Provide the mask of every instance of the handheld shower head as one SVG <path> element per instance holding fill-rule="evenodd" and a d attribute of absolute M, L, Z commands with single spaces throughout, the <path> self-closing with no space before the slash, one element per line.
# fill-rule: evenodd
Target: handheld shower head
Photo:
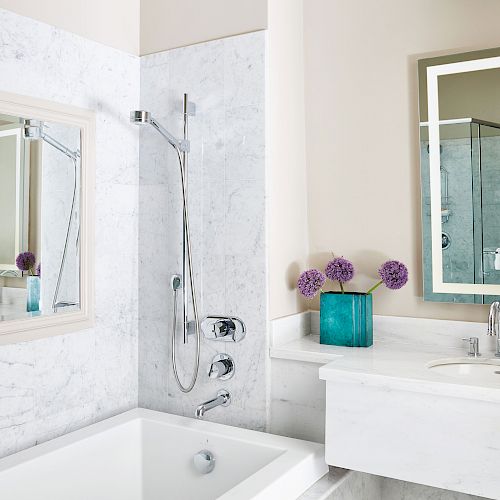
<path fill-rule="evenodd" d="M 163 127 L 160 123 L 156 121 L 149 111 L 141 110 L 135 110 L 130 112 L 130 122 L 134 124 L 139 125 L 149 124 L 161 134 L 170 144 L 173 147 L 180 152 L 189 152 L 189 141 L 185 140 L 180 141 Z"/>
<path fill-rule="evenodd" d="M 139 125 L 148 124 L 150 124 L 152 119 L 151 117 L 151 113 L 147 111 L 141 110 L 135 110 L 130 112 L 130 119 L 131 123 Z"/>
<path fill-rule="evenodd" d="M 70 158 L 75 161 L 80 157 L 80 152 L 78 149 L 73 151 L 45 132 L 44 128 L 44 124 L 42 121 L 31 119 L 26 119 L 24 123 L 23 132 L 23 136 L 25 140 L 30 141 L 42 140 L 49 144 L 56 149 Z"/>

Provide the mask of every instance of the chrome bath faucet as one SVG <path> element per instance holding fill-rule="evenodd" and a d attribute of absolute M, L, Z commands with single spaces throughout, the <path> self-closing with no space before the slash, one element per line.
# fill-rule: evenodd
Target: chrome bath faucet
<path fill-rule="evenodd" d="M 229 392 L 225 390 L 221 390 L 217 393 L 217 397 L 202 404 L 198 406 L 195 412 L 195 416 L 199 419 L 203 418 L 204 414 L 208 411 L 219 406 L 228 406 L 231 401 L 231 396 Z"/>

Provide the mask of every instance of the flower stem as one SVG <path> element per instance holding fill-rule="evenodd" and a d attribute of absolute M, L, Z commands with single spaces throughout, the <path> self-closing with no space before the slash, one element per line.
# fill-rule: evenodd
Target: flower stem
<path fill-rule="evenodd" d="M 382 280 L 381 280 L 368 290 L 367 294 L 370 294 L 380 286 L 383 282 Z"/>
<path fill-rule="evenodd" d="M 346 293 L 344 291 L 343 283 L 339 281 L 340 287 L 342 294 Z"/>

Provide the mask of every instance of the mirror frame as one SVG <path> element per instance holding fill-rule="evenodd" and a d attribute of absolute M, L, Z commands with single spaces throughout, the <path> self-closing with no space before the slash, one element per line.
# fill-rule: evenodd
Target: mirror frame
<path fill-rule="evenodd" d="M 0 345 L 33 340 L 91 328 L 94 324 L 94 289 L 95 216 L 94 212 L 96 121 L 94 111 L 40 99 L 8 93 L 0 92 L 0 114 L 29 117 L 43 121 L 53 121 L 79 127 L 81 131 L 81 215 L 80 238 L 80 310 L 5 321 L 0 321 Z"/>
<path fill-rule="evenodd" d="M 441 214 L 441 186 L 440 163 L 440 132 L 438 82 L 438 76 L 491 69 L 500 68 L 500 57 L 489 57 L 491 58 L 478 59 L 433 66 L 428 66 L 427 71 L 428 115 L 430 186 L 431 210 L 431 237 L 432 259 L 432 287 L 434 293 L 449 293 L 487 295 L 500 295 L 500 284 L 443 283 L 442 252 L 441 235 L 442 231 Z"/>

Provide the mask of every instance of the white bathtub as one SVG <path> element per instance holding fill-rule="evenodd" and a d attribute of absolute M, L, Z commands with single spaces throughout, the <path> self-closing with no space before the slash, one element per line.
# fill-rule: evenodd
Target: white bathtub
<path fill-rule="evenodd" d="M 142 409 L 135 409 L 0 460 L 0 499 L 5 500 L 206 500 L 214 499 L 233 500 L 258 499 L 287 500 L 296 498 L 327 472 L 323 445 Z M 211 451 L 216 459 L 215 469 L 209 474 L 198 473 L 193 464 L 193 455 L 203 449 Z"/>

